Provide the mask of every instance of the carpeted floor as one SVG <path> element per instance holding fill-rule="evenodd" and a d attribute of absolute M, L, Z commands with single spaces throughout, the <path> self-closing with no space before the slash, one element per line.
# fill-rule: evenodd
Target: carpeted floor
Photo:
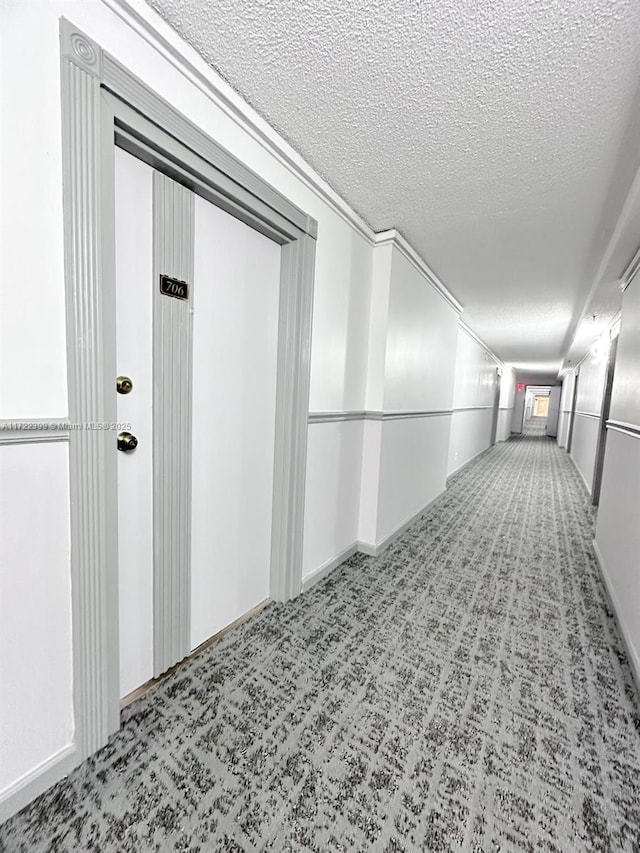
<path fill-rule="evenodd" d="M 431 511 L 378 559 L 356 556 L 304 596 L 287 605 L 273 605 L 184 667 L 125 712 L 122 729 L 105 750 L 0 829 L 0 850 L 57 853 L 64 851 L 201 851 L 522 851 L 640 851 L 640 707 L 592 552 L 594 513 L 568 456 L 544 435 L 526 435 L 495 447 L 461 472 Z"/>

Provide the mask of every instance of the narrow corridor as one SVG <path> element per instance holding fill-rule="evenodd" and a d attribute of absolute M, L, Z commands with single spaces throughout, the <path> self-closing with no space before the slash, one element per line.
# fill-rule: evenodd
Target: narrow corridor
<path fill-rule="evenodd" d="M 305 595 L 285 605 L 274 604 L 181 669 L 126 711 L 122 730 L 102 752 L 0 829 L 0 851 L 13 851 L 251 851 L 479 851 L 542 850 L 564 852 L 637 850 L 640 837 L 640 707 L 592 551 L 594 512 L 569 457 L 545 436 L 526 434 L 492 448 L 458 474 L 429 513 L 377 559 L 357 555 Z"/>

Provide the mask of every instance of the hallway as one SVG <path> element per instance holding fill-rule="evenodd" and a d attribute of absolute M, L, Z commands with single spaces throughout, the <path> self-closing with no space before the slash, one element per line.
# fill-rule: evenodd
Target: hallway
<path fill-rule="evenodd" d="M 570 457 L 544 436 L 523 435 L 492 448 L 457 474 L 429 513 L 377 559 L 357 555 L 306 594 L 287 604 L 273 604 L 181 669 L 126 711 L 123 729 L 101 752 L 0 829 L 0 851 L 75 851 L 338 851 L 500 851 L 541 849 L 559 852 L 636 850 L 640 833 L 640 706 L 593 554 L 594 514 Z"/>

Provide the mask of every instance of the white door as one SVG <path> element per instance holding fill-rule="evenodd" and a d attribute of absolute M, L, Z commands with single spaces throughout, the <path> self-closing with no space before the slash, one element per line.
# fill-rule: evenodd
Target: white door
<path fill-rule="evenodd" d="M 189 283 L 189 305 L 193 320 L 191 435 L 173 435 L 172 441 L 191 441 L 191 546 L 189 618 L 192 650 L 268 597 L 269 591 L 275 423 L 280 262 L 280 246 L 201 198 L 196 196 L 194 219 L 194 281 Z M 154 280 L 154 169 L 116 147 L 116 222 L 117 374 L 132 380 L 131 392 L 117 395 L 118 422 L 139 441 L 134 451 L 118 453 L 120 697 L 124 697 L 154 676 L 154 661 L 154 602 L 153 385 L 154 376 L 153 303 L 159 283 Z"/>
<path fill-rule="evenodd" d="M 116 147 L 115 159 L 116 249 L 116 355 L 117 374 L 132 379 L 133 387 L 129 394 L 117 394 L 117 422 L 131 428 L 122 430 L 136 436 L 138 444 L 134 451 L 118 453 L 119 638 L 120 658 L 120 696 L 124 697 L 153 677 L 153 505 L 152 482 L 152 314 L 153 242 L 152 167 Z"/>
<path fill-rule="evenodd" d="M 546 429 L 547 435 L 554 437 L 557 436 L 561 391 L 561 386 L 552 386 L 549 395 L 549 402 L 547 418 L 547 425 Z"/>
<path fill-rule="evenodd" d="M 270 565 L 280 263 L 280 246 L 200 197 L 195 199 L 195 286 L 194 291 L 192 537 L 191 585 L 192 595 L 191 647 L 196 647 L 268 597 Z"/>

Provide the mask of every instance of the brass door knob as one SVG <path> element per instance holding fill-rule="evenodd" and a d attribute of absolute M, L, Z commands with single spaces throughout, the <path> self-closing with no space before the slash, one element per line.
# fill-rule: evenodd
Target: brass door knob
<path fill-rule="evenodd" d="M 116 384 L 117 392 L 121 394 L 126 394 L 130 393 L 133 387 L 133 382 L 129 377 L 125 376 L 118 376 L 116 380 Z"/>
<path fill-rule="evenodd" d="M 119 432 L 117 439 L 117 448 L 119 451 L 126 452 L 134 450 L 138 444 L 138 439 L 132 434 L 128 432 Z"/>

